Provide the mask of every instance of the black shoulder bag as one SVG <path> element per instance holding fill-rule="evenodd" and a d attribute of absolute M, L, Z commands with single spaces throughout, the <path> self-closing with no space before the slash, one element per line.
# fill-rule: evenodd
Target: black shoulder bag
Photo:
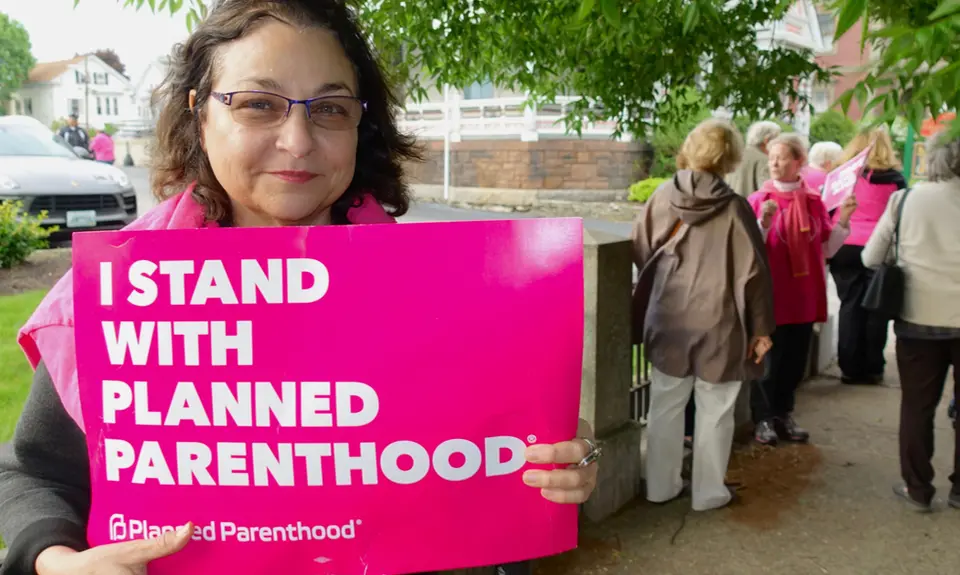
<path fill-rule="evenodd" d="M 897 215 L 894 238 L 894 263 L 883 263 L 875 272 L 868 286 L 861 305 L 866 309 L 888 319 L 898 319 L 902 311 L 905 288 L 905 278 L 903 270 L 899 266 L 900 229 L 904 205 L 910 190 L 906 188 L 897 209 Z"/>

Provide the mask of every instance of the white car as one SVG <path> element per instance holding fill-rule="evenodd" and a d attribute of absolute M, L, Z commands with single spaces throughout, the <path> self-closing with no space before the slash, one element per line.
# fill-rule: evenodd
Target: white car
<path fill-rule="evenodd" d="M 61 233 L 95 229 L 118 229 L 132 222 L 137 217 L 137 202 L 135 190 L 124 171 L 109 165 L 83 159 L 65 141 L 46 126 L 32 118 L 20 116 L 0 117 L 0 200 L 22 200 L 26 212 L 36 215 L 44 211 L 48 213 L 42 225 L 59 226 Z"/>

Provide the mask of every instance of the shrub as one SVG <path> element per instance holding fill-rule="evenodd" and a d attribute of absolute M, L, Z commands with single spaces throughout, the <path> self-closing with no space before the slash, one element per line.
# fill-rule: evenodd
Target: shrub
<path fill-rule="evenodd" d="M 35 251 L 47 247 L 50 234 L 55 231 L 57 227 L 45 228 L 40 224 L 47 214 L 43 212 L 34 217 L 22 211 L 22 202 L 7 200 L 0 202 L 0 268 L 10 268 L 23 262 Z"/>
<path fill-rule="evenodd" d="M 810 144 L 821 142 L 834 142 L 845 147 L 856 134 L 857 129 L 855 124 L 841 112 L 836 110 L 829 110 L 815 116 L 811 123 L 810 130 Z"/>
<path fill-rule="evenodd" d="M 652 177 L 632 184 L 629 189 L 629 201 L 644 203 L 649 200 L 654 192 L 663 182 L 667 181 L 668 178 Z"/>

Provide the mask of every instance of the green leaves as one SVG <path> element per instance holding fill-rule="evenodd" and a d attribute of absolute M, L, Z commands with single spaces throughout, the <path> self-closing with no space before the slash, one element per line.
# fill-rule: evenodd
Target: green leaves
<path fill-rule="evenodd" d="M 688 4 L 684 11 L 683 30 L 682 29 L 683 35 L 686 35 L 696 27 L 700 17 L 700 12 L 698 3 L 695 1 Z"/>
<path fill-rule="evenodd" d="M 859 101 L 865 96 L 870 99 L 865 109 L 871 115 L 870 124 L 892 123 L 899 117 L 904 118 L 918 130 L 925 119 L 945 111 L 960 109 L 960 0 L 922 0 L 914 1 L 892 0 L 838 0 L 833 4 L 847 25 L 855 13 L 875 25 L 865 33 L 865 44 L 878 58 L 871 58 L 872 65 L 864 79 L 840 98 L 841 105 L 847 106 L 855 98 Z M 960 130 L 960 122 L 955 123 Z"/>
<path fill-rule="evenodd" d="M 868 0 L 846 0 L 841 2 L 842 6 L 839 13 L 835 34 L 835 38 L 839 39 L 858 21 L 866 16 L 868 4 Z"/>
<path fill-rule="evenodd" d="M 31 51 L 31 45 L 28 33 L 19 22 L 10 18 L 0 11 L 0 114 L 5 110 L 9 113 L 9 107 L 12 94 L 26 81 L 30 71 L 36 63 Z"/>
<path fill-rule="evenodd" d="M 577 20 L 582 21 L 586 19 L 593 11 L 596 4 L 596 0 L 582 0 L 580 7 L 577 14 Z"/>
<path fill-rule="evenodd" d="M 621 25 L 621 11 L 620 0 L 600 0 L 601 4 L 601 8 L 604 16 L 611 25 L 618 27 Z"/>
<path fill-rule="evenodd" d="M 942 0 L 937 9 L 929 17 L 930 20 L 936 20 L 960 13 L 960 0 Z"/>

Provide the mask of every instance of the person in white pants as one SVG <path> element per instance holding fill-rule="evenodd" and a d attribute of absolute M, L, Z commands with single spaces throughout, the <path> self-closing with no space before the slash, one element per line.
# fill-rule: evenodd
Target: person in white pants
<path fill-rule="evenodd" d="M 682 469 L 685 407 L 692 394 L 696 405 L 693 458 L 692 508 L 699 511 L 726 506 L 733 496 L 724 483 L 734 432 L 734 408 L 743 382 L 762 376 L 762 359 L 771 346 L 771 336 L 775 328 L 772 287 L 763 238 L 750 205 L 724 182 L 722 174 L 733 172 L 742 155 L 743 145 L 738 132 L 729 122 L 708 119 L 689 134 L 676 161 L 680 170 L 653 194 L 635 222 L 633 238 L 635 262 L 641 271 L 634 297 L 634 331 L 644 344 L 644 356 L 652 365 L 650 408 L 648 416 L 646 474 L 648 500 L 659 503 L 673 500 L 683 494 Z"/>

